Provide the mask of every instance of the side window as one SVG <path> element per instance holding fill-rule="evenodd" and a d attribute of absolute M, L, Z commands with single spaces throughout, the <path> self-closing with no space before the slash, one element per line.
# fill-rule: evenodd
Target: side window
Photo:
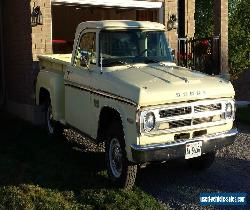
<path fill-rule="evenodd" d="M 92 32 L 88 32 L 88 33 L 83 34 L 80 40 L 75 59 L 75 65 L 79 67 L 87 67 L 92 64 L 95 65 L 96 63 L 96 33 Z"/>

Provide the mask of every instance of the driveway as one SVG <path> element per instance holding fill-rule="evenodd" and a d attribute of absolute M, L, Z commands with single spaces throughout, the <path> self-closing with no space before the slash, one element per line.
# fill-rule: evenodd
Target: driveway
<path fill-rule="evenodd" d="M 139 177 L 137 185 L 143 190 L 150 194 L 160 201 L 168 206 L 172 209 L 229 209 L 229 207 L 206 207 L 206 208 L 199 206 L 199 193 L 204 192 L 247 192 L 249 196 L 250 188 L 250 127 L 242 124 L 238 124 L 239 134 L 237 137 L 236 142 L 232 145 L 219 151 L 215 163 L 207 171 L 198 173 L 192 172 L 183 161 L 173 161 L 168 163 L 148 166 L 139 173 Z M 250 209 L 249 205 L 248 207 L 230 208 L 231 209 Z"/>
<path fill-rule="evenodd" d="M 65 141 L 52 141 L 40 130 L 13 118 L 5 122 L 0 121 L 2 144 L 1 142 L 2 157 L 7 156 L 8 163 L 2 159 L 2 166 L 0 176 L 0 185 L 16 185 L 26 183 L 32 183 L 50 188 L 75 190 L 79 191 L 82 188 L 105 188 L 110 187 L 105 176 L 101 176 L 99 172 L 105 171 L 104 150 L 103 146 L 97 146 L 87 139 L 76 133 L 70 130 L 65 129 Z M 172 209 L 223 209 L 223 208 L 208 207 L 204 208 L 199 206 L 199 193 L 204 192 L 245 192 L 250 193 L 250 126 L 242 124 L 235 125 L 240 131 L 234 144 L 219 151 L 215 162 L 209 170 L 199 173 L 192 172 L 183 161 L 173 161 L 162 164 L 152 164 L 140 170 L 136 184 L 137 187 L 156 198 L 161 203 Z M 226 207 L 225 209 L 250 209 L 250 206 L 244 208 Z M 9 118 L 0 113 L 0 119 Z M 89 180 L 82 179 L 82 177 L 89 177 Z"/>
<path fill-rule="evenodd" d="M 201 207 L 199 204 L 199 194 L 202 192 L 244 192 L 248 193 L 248 202 L 249 204 L 250 184 L 250 126 L 239 123 L 235 126 L 239 129 L 239 133 L 234 144 L 217 152 L 217 157 L 214 163 L 208 170 L 201 172 L 194 172 L 190 170 L 184 161 L 170 161 L 163 164 L 152 164 L 140 170 L 137 176 L 136 184 L 140 189 L 156 198 L 161 203 L 168 208 L 177 210 L 181 209 L 185 210 L 196 209 L 250 209 L 250 207 L 235 207 L 231 208 L 227 206 L 213 207 Z M 75 141 L 79 144 L 84 144 L 85 151 L 94 152 L 103 152 L 105 148 L 96 146 L 80 135 L 75 133 L 70 130 L 66 130 L 65 135 L 69 141 Z"/>

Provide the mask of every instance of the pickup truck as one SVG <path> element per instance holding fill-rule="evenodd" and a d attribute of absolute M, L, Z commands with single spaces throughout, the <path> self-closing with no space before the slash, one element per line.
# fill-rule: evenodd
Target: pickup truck
<path fill-rule="evenodd" d="M 233 125 L 235 114 L 234 89 L 230 82 L 222 78 L 208 75 L 177 66 L 173 61 L 169 45 L 165 35 L 165 28 L 162 24 L 144 21 L 95 21 L 83 22 L 77 27 L 72 54 L 59 54 L 39 56 L 40 71 L 37 77 L 36 88 L 36 104 L 44 108 L 45 123 L 49 136 L 61 135 L 63 127 L 69 127 L 89 137 L 97 143 L 104 143 L 107 168 L 109 177 L 116 186 L 130 189 L 134 184 L 138 167 L 153 162 L 161 162 L 173 159 L 184 159 L 192 169 L 197 170 L 207 169 L 213 162 L 217 150 L 233 143 L 237 132 Z"/>

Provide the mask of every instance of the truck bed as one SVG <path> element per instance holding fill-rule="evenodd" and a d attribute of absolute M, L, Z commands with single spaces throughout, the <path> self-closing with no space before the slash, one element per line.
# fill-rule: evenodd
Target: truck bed
<path fill-rule="evenodd" d="M 50 55 L 44 55 L 38 56 L 39 61 L 41 70 L 42 69 L 44 69 L 52 71 L 63 72 L 63 74 L 66 70 L 66 68 L 69 64 L 70 66 L 72 54 L 52 54 Z"/>

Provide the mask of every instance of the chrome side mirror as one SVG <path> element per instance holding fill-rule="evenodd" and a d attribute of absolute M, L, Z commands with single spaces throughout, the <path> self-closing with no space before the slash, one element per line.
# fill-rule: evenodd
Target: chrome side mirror
<path fill-rule="evenodd" d="M 87 67 L 89 71 L 90 67 L 89 69 L 90 63 L 90 57 L 88 52 L 86 51 L 81 50 L 80 55 L 80 65 L 83 67 Z"/>
<path fill-rule="evenodd" d="M 170 48 L 170 51 L 173 61 L 175 61 L 175 49 Z"/>

